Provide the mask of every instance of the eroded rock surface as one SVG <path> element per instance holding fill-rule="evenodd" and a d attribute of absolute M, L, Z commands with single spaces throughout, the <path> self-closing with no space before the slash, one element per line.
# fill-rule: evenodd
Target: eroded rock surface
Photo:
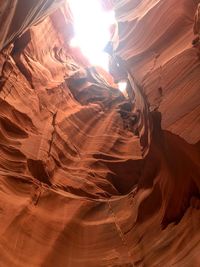
<path fill-rule="evenodd" d="M 141 1 L 102 1 L 105 8 L 114 8 L 118 22 L 119 43 L 115 53 L 125 60 L 131 84 L 134 90 L 134 101 L 130 101 L 109 82 L 109 78 L 92 68 L 78 50 L 71 49 L 68 44 L 73 32 L 73 21 L 68 5 L 62 5 L 62 1 L 32 1 L 22 11 L 20 1 L 15 0 L 0 4 L 2 12 L 0 18 L 2 22 L 0 32 L 1 41 L 0 68 L 0 200 L 0 266 L 60 267 L 141 266 L 153 267 L 166 266 L 200 267 L 200 200 L 199 196 L 200 180 L 200 157 L 199 153 L 200 111 L 200 74 L 199 46 L 191 44 L 198 31 L 193 32 L 194 17 L 198 27 L 198 1 L 145 0 Z"/>

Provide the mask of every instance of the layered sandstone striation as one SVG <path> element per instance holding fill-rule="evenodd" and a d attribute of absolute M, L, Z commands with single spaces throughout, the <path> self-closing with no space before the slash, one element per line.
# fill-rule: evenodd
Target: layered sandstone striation
<path fill-rule="evenodd" d="M 138 266 L 157 267 L 161 266 L 192 267 L 200 267 L 200 200 L 199 196 L 200 182 L 200 106 L 200 96 L 199 92 L 200 80 L 200 64 L 198 39 L 192 43 L 199 33 L 198 1 L 150 0 L 134 1 L 126 0 L 102 1 L 104 9 L 114 8 L 118 24 L 118 37 L 115 53 L 124 60 L 133 90 L 134 98 L 130 101 L 114 86 L 110 76 L 92 67 L 79 50 L 70 48 L 68 44 L 73 34 L 73 19 L 68 5 L 62 1 L 28 1 L 22 9 L 22 1 L 12 0 L 0 3 L 1 12 L 0 17 L 1 24 L 0 35 L 1 52 L 0 57 L 0 163 L 0 267 L 23 267 L 63 267 Z"/>

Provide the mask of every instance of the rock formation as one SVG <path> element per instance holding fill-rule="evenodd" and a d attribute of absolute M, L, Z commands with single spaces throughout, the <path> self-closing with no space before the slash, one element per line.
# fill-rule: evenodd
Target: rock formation
<path fill-rule="evenodd" d="M 116 55 L 124 60 L 134 97 L 132 102 L 113 86 L 112 76 L 97 68 L 93 68 L 79 50 L 68 46 L 73 33 L 73 19 L 67 1 L 40 0 L 32 1 L 8 0 L 0 3 L 0 140 L 0 267 L 98 267 L 102 266 L 177 267 L 200 267 L 200 194 L 200 99 L 199 14 L 198 1 L 179 0 L 135 0 L 101 0 L 104 8 L 115 10 L 118 26 L 118 41 L 115 51 Z"/>

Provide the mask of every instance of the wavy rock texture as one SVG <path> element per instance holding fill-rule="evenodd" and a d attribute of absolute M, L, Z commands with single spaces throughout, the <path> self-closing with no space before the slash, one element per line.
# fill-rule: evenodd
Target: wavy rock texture
<path fill-rule="evenodd" d="M 121 93 L 108 82 L 110 78 L 103 76 L 88 64 L 79 51 L 70 49 L 67 43 L 73 34 L 72 19 L 68 5 L 62 6 L 51 14 L 47 16 L 60 1 L 31 1 L 23 11 L 19 8 L 9 9 L 9 5 L 19 6 L 21 1 L 10 1 L 0 4 L 2 12 L 1 17 L 2 24 L 0 33 L 3 50 L 0 55 L 0 189 L 0 266 L 58 267 L 143 266 L 152 267 L 167 266 L 200 267 L 200 212 L 200 200 L 199 196 L 200 178 L 199 132 L 200 132 L 199 110 L 200 63 L 198 55 L 198 47 L 192 47 L 194 17 L 198 3 L 184 0 L 178 1 L 145 0 L 139 1 L 102 1 L 108 10 L 113 4 L 118 21 L 119 43 L 116 51 L 126 62 L 134 96 L 132 101 L 127 100 Z M 196 26 L 199 19 L 196 14 Z"/>
<path fill-rule="evenodd" d="M 196 49 L 192 47 L 191 43 L 193 39 L 193 28 L 194 16 L 197 5 L 192 1 L 181 0 L 179 3 L 173 1 L 117 1 L 117 9 L 116 13 L 120 22 L 120 44 L 117 52 L 124 58 L 128 60 L 129 66 L 133 74 L 141 85 L 144 91 L 147 96 L 152 110 L 158 109 L 162 114 L 162 128 L 180 136 L 188 142 L 193 144 L 199 141 L 200 124 L 199 121 L 200 112 L 199 105 L 200 97 L 199 92 L 200 76 L 198 75 L 200 68 L 200 63 L 198 54 Z"/>

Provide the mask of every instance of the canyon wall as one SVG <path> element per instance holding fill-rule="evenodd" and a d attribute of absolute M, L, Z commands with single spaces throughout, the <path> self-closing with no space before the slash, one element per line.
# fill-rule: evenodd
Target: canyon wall
<path fill-rule="evenodd" d="M 199 196 L 200 176 L 199 134 L 200 130 L 200 74 L 199 47 L 191 45 L 194 38 L 193 27 L 198 1 L 151 0 L 135 1 L 125 0 L 103 1 L 104 8 L 114 8 L 118 24 L 118 32 L 119 38 L 115 53 L 123 59 L 126 64 L 134 91 L 134 100 L 130 101 L 109 82 L 111 78 L 106 76 L 92 68 L 79 50 L 69 47 L 68 43 L 73 34 L 73 19 L 67 4 L 63 5 L 61 1 L 33 1 L 22 8 L 22 3 L 15 0 L 0 4 L 2 12 L 0 16 L 1 25 L 0 84 L 0 218 L 0 267 L 39 267 L 59 267 L 142 266 L 146 267 L 173 266 L 198 267 L 200 263 L 199 253 L 200 249 L 200 200 Z"/>

